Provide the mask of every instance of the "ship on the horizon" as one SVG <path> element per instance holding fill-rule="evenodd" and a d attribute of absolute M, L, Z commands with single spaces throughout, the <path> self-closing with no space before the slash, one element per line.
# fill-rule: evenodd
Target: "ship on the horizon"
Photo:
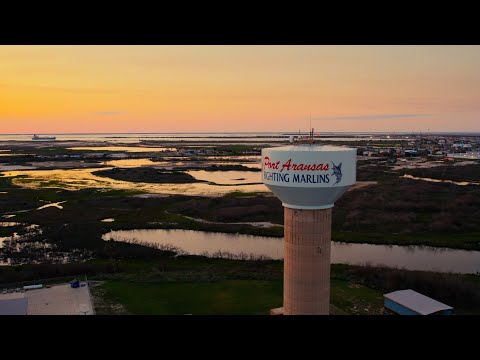
<path fill-rule="evenodd" d="M 32 140 L 56 140 L 56 137 L 51 137 L 47 136 L 41 137 L 43 136 L 37 136 L 35 133 L 32 138 Z"/>

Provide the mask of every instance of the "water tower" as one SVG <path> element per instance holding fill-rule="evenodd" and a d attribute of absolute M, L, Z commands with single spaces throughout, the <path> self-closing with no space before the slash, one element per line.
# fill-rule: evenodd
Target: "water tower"
<path fill-rule="evenodd" d="M 309 144 L 301 144 L 271 148 L 262 150 L 262 175 L 263 183 L 281 200 L 284 207 L 284 292 L 283 315 L 299 315 L 303 314 L 328 315 L 330 300 L 330 270 L 331 224 L 332 208 L 336 200 L 350 187 L 356 183 L 356 149 L 344 147 Z"/>

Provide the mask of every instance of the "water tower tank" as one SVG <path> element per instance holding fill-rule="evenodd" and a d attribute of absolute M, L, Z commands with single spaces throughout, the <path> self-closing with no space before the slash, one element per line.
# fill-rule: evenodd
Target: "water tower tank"
<path fill-rule="evenodd" d="M 331 209 L 338 198 L 356 182 L 356 149 L 336 146 L 323 146 L 304 144 L 262 149 L 262 181 L 281 200 L 284 207 L 284 314 L 329 314 L 330 294 L 330 271 Z"/>
<path fill-rule="evenodd" d="M 294 145 L 281 147 L 262 149 L 262 176 L 264 184 L 280 199 L 285 207 L 300 209 L 323 209 L 333 207 L 334 202 L 351 186 L 356 183 L 356 149 L 337 146 Z"/>

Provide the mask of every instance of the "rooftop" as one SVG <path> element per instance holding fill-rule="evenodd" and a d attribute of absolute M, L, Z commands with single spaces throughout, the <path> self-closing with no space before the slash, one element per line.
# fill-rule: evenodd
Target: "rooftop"
<path fill-rule="evenodd" d="M 401 290 L 392 292 L 384 295 L 384 297 L 393 301 L 401 305 L 422 315 L 428 315 L 439 311 L 448 310 L 453 308 L 436 300 L 414 291 L 410 289 L 406 290 Z"/>
<path fill-rule="evenodd" d="M 0 315 L 4 311 L 11 314 L 17 311 L 22 304 L 27 304 L 27 308 L 26 315 L 93 315 L 92 303 L 87 282 L 80 281 L 81 286 L 77 288 L 71 288 L 70 284 L 54 285 L 50 287 L 44 287 L 40 289 L 33 289 L 22 292 L 16 292 L 4 294 L 0 293 Z M 25 299 L 25 301 L 19 301 L 19 299 Z"/>

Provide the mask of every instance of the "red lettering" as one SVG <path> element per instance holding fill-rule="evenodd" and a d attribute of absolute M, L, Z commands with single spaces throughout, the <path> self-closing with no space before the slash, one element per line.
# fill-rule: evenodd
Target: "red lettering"
<path fill-rule="evenodd" d="M 282 164 L 280 172 L 284 170 L 291 171 L 289 170 L 298 171 L 329 171 L 329 164 L 304 164 L 302 163 L 298 164 L 292 163 L 290 158 L 289 160 Z M 275 163 L 271 163 L 267 156 L 265 159 L 265 166 L 266 166 L 272 169 L 278 169 L 280 162 Z"/>
<path fill-rule="evenodd" d="M 287 169 L 289 172 L 291 165 L 291 160 L 290 158 L 287 162 L 282 165 L 282 169 L 279 171 L 282 172 L 286 167 L 286 171 Z"/>
<path fill-rule="evenodd" d="M 316 164 L 304 164 L 302 163 L 298 164 L 292 163 L 291 159 L 283 163 L 279 172 L 283 172 L 283 170 L 290 171 L 290 170 L 297 171 L 329 171 L 329 164 L 322 164 L 324 163 Z M 269 157 L 265 155 L 264 162 L 264 167 L 269 169 L 273 169 L 278 170 L 280 166 L 280 161 L 272 163 Z"/>
<path fill-rule="evenodd" d="M 264 166 L 270 169 L 278 169 L 278 168 L 280 161 L 278 161 L 275 163 L 273 163 L 271 162 L 269 157 L 267 155 L 264 160 Z"/>
<path fill-rule="evenodd" d="M 278 165 L 280 165 L 280 161 L 278 161 L 275 163 L 273 163 L 271 162 L 269 157 L 267 156 L 265 156 L 265 159 L 263 163 L 263 166 L 270 169 L 274 169 L 278 170 Z"/>

